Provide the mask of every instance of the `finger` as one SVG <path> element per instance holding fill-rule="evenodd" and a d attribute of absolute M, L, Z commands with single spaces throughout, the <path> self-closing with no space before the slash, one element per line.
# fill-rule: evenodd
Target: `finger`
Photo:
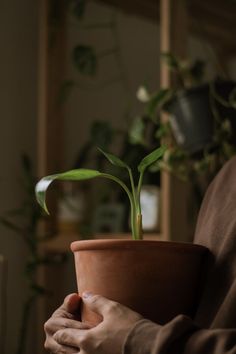
<path fill-rule="evenodd" d="M 75 354 L 79 353 L 79 350 L 80 349 L 69 346 L 65 346 L 58 343 L 55 340 L 51 339 L 45 342 L 45 349 L 52 353 L 63 354 Z"/>
<path fill-rule="evenodd" d="M 59 317 L 52 317 L 45 323 L 44 328 L 45 332 L 49 334 L 53 334 L 57 331 L 61 329 L 67 328 L 82 329 L 89 329 L 92 327 L 91 324 L 90 324 L 86 322 L 82 322 L 70 319 Z"/>
<path fill-rule="evenodd" d="M 95 295 L 89 292 L 83 292 L 82 297 L 84 302 L 90 309 L 98 314 L 100 314 L 102 317 L 109 312 L 112 311 L 117 308 L 118 303 L 114 301 L 108 299 L 104 297 L 99 295 Z"/>
<path fill-rule="evenodd" d="M 64 300 L 63 304 L 53 313 L 52 317 L 58 317 L 73 318 L 73 315 L 77 313 L 75 312 L 78 312 L 81 299 L 79 295 L 75 293 L 68 295 Z"/>
<path fill-rule="evenodd" d="M 70 294 L 65 298 L 64 303 L 65 307 L 68 312 L 73 313 L 77 311 L 78 311 L 81 300 L 79 294 L 75 293 L 71 294 Z"/>
<path fill-rule="evenodd" d="M 84 339 L 87 331 L 83 330 L 73 329 L 66 328 L 68 329 L 63 329 L 58 331 L 53 335 L 53 339 L 59 344 L 78 348 L 83 347 Z"/>

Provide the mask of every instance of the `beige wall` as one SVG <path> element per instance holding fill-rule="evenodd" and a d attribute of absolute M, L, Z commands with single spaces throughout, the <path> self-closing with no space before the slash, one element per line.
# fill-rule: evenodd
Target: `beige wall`
<path fill-rule="evenodd" d="M 0 216 L 5 210 L 19 205 L 22 195 L 20 168 L 20 154 L 27 151 L 34 160 L 35 156 L 36 117 L 37 79 L 37 56 L 38 38 L 37 31 L 38 1 L 24 0 L 20 1 L 16 0 L 1 0 L 0 11 L 0 80 L 0 159 L 1 163 L 0 176 Z M 8 326 L 7 347 L 6 354 L 14 354 L 19 325 L 20 311 L 23 302 L 25 281 L 22 275 L 24 259 L 27 254 L 22 242 L 17 235 L 0 226 L 0 252 L 8 258 L 9 267 L 8 286 Z"/>
<path fill-rule="evenodd" d="M 90 89 L 75 89 L 69 97 L 66 106 L 66 159 L 67 167 L 70 166 L 80 146 L 86 139 L 86 135 L 93 120 L 109 120 L 113 122 L 114 127 L 125 128 L 128 124 L 126 115 L 127 105 L 129 105 L 129 115 L 131 119 L 142 112 L 143 107 L 136 98 L 136 91 L 140 84 L 147 82 L 152 89 L 157 88 L 159 81 L 159 27 L 155 23 L 123 13 L 120 11 L 116 11 L 117 34 L 119 46 L 121 47 L 120 53 L 122 65 L 122 69 L 117 61 L 117 56 L 114 54 L 99 59 L 98 73 L 94 79 L 86 79 L 76 71 L 71 63 L 71 55 L 68 53 L 68 77 L 74 77 L 80 84 L 80 86 L 90 87 Z M 97 53 L 101 53 L 108 50 L 116 45 L 114 38 L 114 34 L 111 29 L 80 30 L 76 25 L 69 26 L 68 41 L 69 51 L 78 43 L 93 45 Z M 114 13 L 114 9 L 97 3 L 91 3 L 86 10 L 85 23 L 105 23 L 111 21 L 112 17 Z M 121 75 L 121 69 L 124 70 L 126 84 L 128 89 L 128 98 L 127 92 L 124 87 L 124 80 L 116 81 L 111 84 L 104 87 L 103 83 L 109 81 Z"/>

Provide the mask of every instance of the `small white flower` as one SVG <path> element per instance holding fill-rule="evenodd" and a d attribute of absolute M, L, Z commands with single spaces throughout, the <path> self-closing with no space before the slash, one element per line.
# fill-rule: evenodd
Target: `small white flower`
<path fill-rule="evenodd" d="M 151 97 L 145 86 L 140 86 L 138 90 L 137 89 L 137 93 L 136 95 L 138 99 L 139 100 L 144 103 L 148 102 L 149 101 Z"/>

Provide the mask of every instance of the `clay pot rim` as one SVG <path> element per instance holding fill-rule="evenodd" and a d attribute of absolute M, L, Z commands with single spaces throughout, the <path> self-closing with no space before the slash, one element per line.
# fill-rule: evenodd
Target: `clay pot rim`
<path fill-rule="evenodd" d="M 72 252 L 84 251 L 93 250 L 98 250 L 121 249 L 131 249 L 140 250 L 158 248 L 169 250 L 184 252 L 201 253 L 205 253 L 207 250 L 207 248 L 201 245 L 190 243 L 184 242 L 180 242 L 157 240 L 135 240 L 111 239 L 113 240 L 107 239 L 100 239 L 96 240 L 83 240 L 75 241 L 71 243 L 71 248 Z"/>

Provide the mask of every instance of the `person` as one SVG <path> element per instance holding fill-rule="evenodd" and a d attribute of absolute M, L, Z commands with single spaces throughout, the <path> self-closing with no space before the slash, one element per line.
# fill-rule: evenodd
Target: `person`
<path fill-rule="evenodd" d="M 76 294 L 72 294 L 66 297 L 63 304 L 45 324 L 45 331 L 46 335 L 45 348 L 53 353 L 70 354 L 74 353 L 87 354 L 230 354 L 236 354 L 236 157 L 232 157 L 221 170 L 210 185 L 204 198 L 198 219 L 194 241 L 209 248 L 211 256 L 207 259 L 206 270 L 206 279 L 199 306 L 193 319 L 181 314 L 162 326 L 144 318 L 139 314 L 120 304 L 105 298 L 99 295 L 86 292 L 82 295 L 83 301 L 94 311 L 101 315 L 103 319 L 100 324 L 92 328 L 89 324 L 78 321 L 78 315 L 81 298 Z"/>

